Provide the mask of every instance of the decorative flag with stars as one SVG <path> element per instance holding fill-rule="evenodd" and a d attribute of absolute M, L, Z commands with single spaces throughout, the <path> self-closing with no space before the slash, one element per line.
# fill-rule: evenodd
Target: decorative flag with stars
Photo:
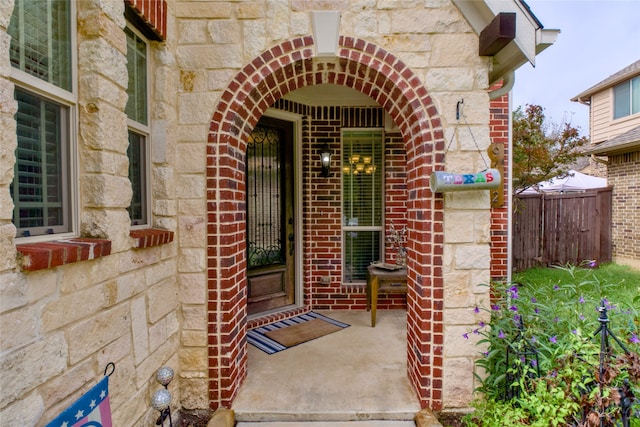
<path fill-rule="evenodd" d="M 108 391 L 108 381 L 109 377 L 105 376 L 102 380 L 78 400 L 47 425 L 47 427 L 112 427 L 111 415 Z"/>

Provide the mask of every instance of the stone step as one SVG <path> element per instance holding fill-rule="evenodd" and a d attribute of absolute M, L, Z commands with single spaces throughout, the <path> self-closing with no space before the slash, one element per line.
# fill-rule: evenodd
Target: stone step
<path fill-rule="evenodd" d="M 377 414 L 377 416 L 370 414 L 360 414 L 345 418 L 345 414 L 270 414 L 270 416 L 266 416 L 262 413 L 260 418 L 256 418 L 246 417 L 246 415 L 239 414 L 237 427 L 443 427 L 430 410 L 423 409 L 418 414 L 403 414 L 399 417 L 395 414 Z"/>
<path fill-rule="evenodd" d="M 294 421 L 288 422 L 279 421 L 275 422 L 239 422 L 236 427 L 414 427 L 417 425 L 412 421 L 399 421 L 380 420 L 376 421 L 338 421 L 334 422 L 328 421 L 320 421 L 298 422 Z"/>

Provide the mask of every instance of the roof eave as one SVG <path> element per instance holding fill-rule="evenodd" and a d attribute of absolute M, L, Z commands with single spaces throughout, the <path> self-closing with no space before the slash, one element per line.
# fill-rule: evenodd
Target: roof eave
<path fill-rule="evenodd" d="M 640 150 L 640 141 L 631 141 L 631 142 L 620 144 L 614 146 L 604 147 L 597 147 L 585 151 L 585 154 L 602 155 L 613 155 L 622 154 L 634 151 Z"/>
<path fill-rule="evenodd" d="M 511 0 L 507 1 L 501 0 L 452 0 L 478 36 L 486 26 L 501 12 L 511 12 L 516 14 L 516 38 L 493 57 L 492 66 L 489 77 L 490 84 L 495 82 L 511 71 L 515 70 L 527 62 L 535 66 L 535 56 L 550 46 L 555 42 L 560 30 L 545 30 L 530 9 L 527 4 L 520 0 Z"/>
<path fill-rule="evenodd" d="M 636 76 L 640 75 L 637 68 L 631 69 L 627 72 L 623 72 L 613 78 L 609 77 L 585 90 L 571 99 L 571 101 L 576 102 L 584 103 L 588 104 L 592 96 L 596 94 L 604 91 Z"/>

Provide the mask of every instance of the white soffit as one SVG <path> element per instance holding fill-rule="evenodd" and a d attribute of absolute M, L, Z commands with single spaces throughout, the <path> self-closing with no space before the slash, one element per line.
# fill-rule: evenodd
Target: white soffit
<path fill-rule="evenodd" d="M 510 71 L 518 68 L 527 61 L 535 66 L 535 56 L 556 41 L 559 30 L 545 30 L 529 8 L 521 0 L 453 0 L 454 4 L 458 7 L 478 36 L 484 28 L 501 12 L 510 12 L 516 14 L 516 38 L 493 57 L 493 67 L 490 80 L 495 81 Z"/>

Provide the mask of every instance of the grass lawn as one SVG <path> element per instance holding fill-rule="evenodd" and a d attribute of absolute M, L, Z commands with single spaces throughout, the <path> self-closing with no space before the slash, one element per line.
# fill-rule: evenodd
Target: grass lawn
<path fill-rule="evenodd" d="M 621 265 L 609 263 L 594 269 L 578 269 L 572 270 L 576 278 L 572 278 L 569 270 L 562 268 L 533 268 L 513 275 L 513 281 L 536 286 L 545 286 L 551 284 L 579 283 L 585 281 L 593 281 L 593 286 L 585 286 L 586 292 L 590 292 L 593 297 L 602 296 L 613 302 L 632 304 L 640 311 L 640 298 L 640 271 Z"/>

